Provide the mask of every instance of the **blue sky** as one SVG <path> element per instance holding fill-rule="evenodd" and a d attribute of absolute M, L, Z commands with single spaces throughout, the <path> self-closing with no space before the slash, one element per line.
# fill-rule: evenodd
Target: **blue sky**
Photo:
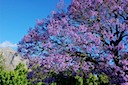
<path fill-rule="evenodd" d="M 58 0 L 0 0 L 0 47 L 5 47 L 7 46 L 14 47 L 16 46 L 16 42 L 17 44 L 27 32 L 30 27 L 34 27 L 36 23 L 36 20 L 39 19 L 45 18 L 50 14 L 52 10 L 56 10 L 56 4 L 60 1 Z M 64 0 L 67 7 L 70 4 L 71 0 Z"/>

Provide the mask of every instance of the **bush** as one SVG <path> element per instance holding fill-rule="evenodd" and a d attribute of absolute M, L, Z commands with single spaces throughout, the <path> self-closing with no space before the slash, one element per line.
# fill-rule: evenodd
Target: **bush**
<path fill-rule="evenodd" d="M 0 84 L 3 85 L 28 85 L 29 83 L 27 79 L 27 70 L 25 69 L 23 64 L 19 63 L 19 65 L 17 65 L 16 69 L 13 71 L 9 71 L 1 70 L 0 75 Z"/>

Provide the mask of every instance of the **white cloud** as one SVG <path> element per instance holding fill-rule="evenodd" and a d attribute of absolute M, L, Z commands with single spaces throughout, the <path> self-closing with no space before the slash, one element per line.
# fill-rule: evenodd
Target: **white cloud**
<path fill-rule="evenodd" d="M 5 41 L 1 43 L 0 42 L 0 47 L 4 48 L 9 47 L 13 48 L 18 46 L 17 45 L 17 44 L 9 42 L 10 41 Z"/>

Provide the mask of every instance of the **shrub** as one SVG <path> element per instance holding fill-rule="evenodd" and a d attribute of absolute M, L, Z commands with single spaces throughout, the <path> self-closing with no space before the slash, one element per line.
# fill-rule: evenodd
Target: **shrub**
<path fill-rule="evenodd" d="M 28 85 L 29 83 L 27 79 L 27 70 L 25 69 L 23 64 L 19 63 L 19 65 L 17 65 L 16 69 L 13 71 L 9 71 L 1 70 L 0 75 L 0 84 L 3 85 Z"/>

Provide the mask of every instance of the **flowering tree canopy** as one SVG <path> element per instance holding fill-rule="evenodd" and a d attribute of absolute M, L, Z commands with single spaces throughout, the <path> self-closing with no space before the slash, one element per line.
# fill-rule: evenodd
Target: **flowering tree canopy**
<path fill-rule="evenodd" d="M 98 75 L 102 73 L 106 74 L 110 79 L 111 84 L 119 84 L 126 85 L 128 81 L 128 0 L 72 0 L 71 4 L 68 8 L 66 12 L 64 9 L 64 4 L 62 0 L 61 1 L 58 5 L 57 5 L 59 9 L 58 11 L 53 11 L 49 18 L 44 19 L 40 20 L 37 20 L 37 23 L 34 29 L 30 29 L 27 35 L 26 34 L 20 42 L 19 41 L 18 49 L 19 53 L 21 53 L 25 58 L 29 58 L 31 60 L 35 57 L 37 57 L 35 61 L 40 64 L 40 68 L 44 68 L 43 72 L 44 71 L 47 72 L 53 69 L 56 73 L 68 70 L 73 71 L 71 72 L 86 74 L 90 72 L 94 74 Z"/>

